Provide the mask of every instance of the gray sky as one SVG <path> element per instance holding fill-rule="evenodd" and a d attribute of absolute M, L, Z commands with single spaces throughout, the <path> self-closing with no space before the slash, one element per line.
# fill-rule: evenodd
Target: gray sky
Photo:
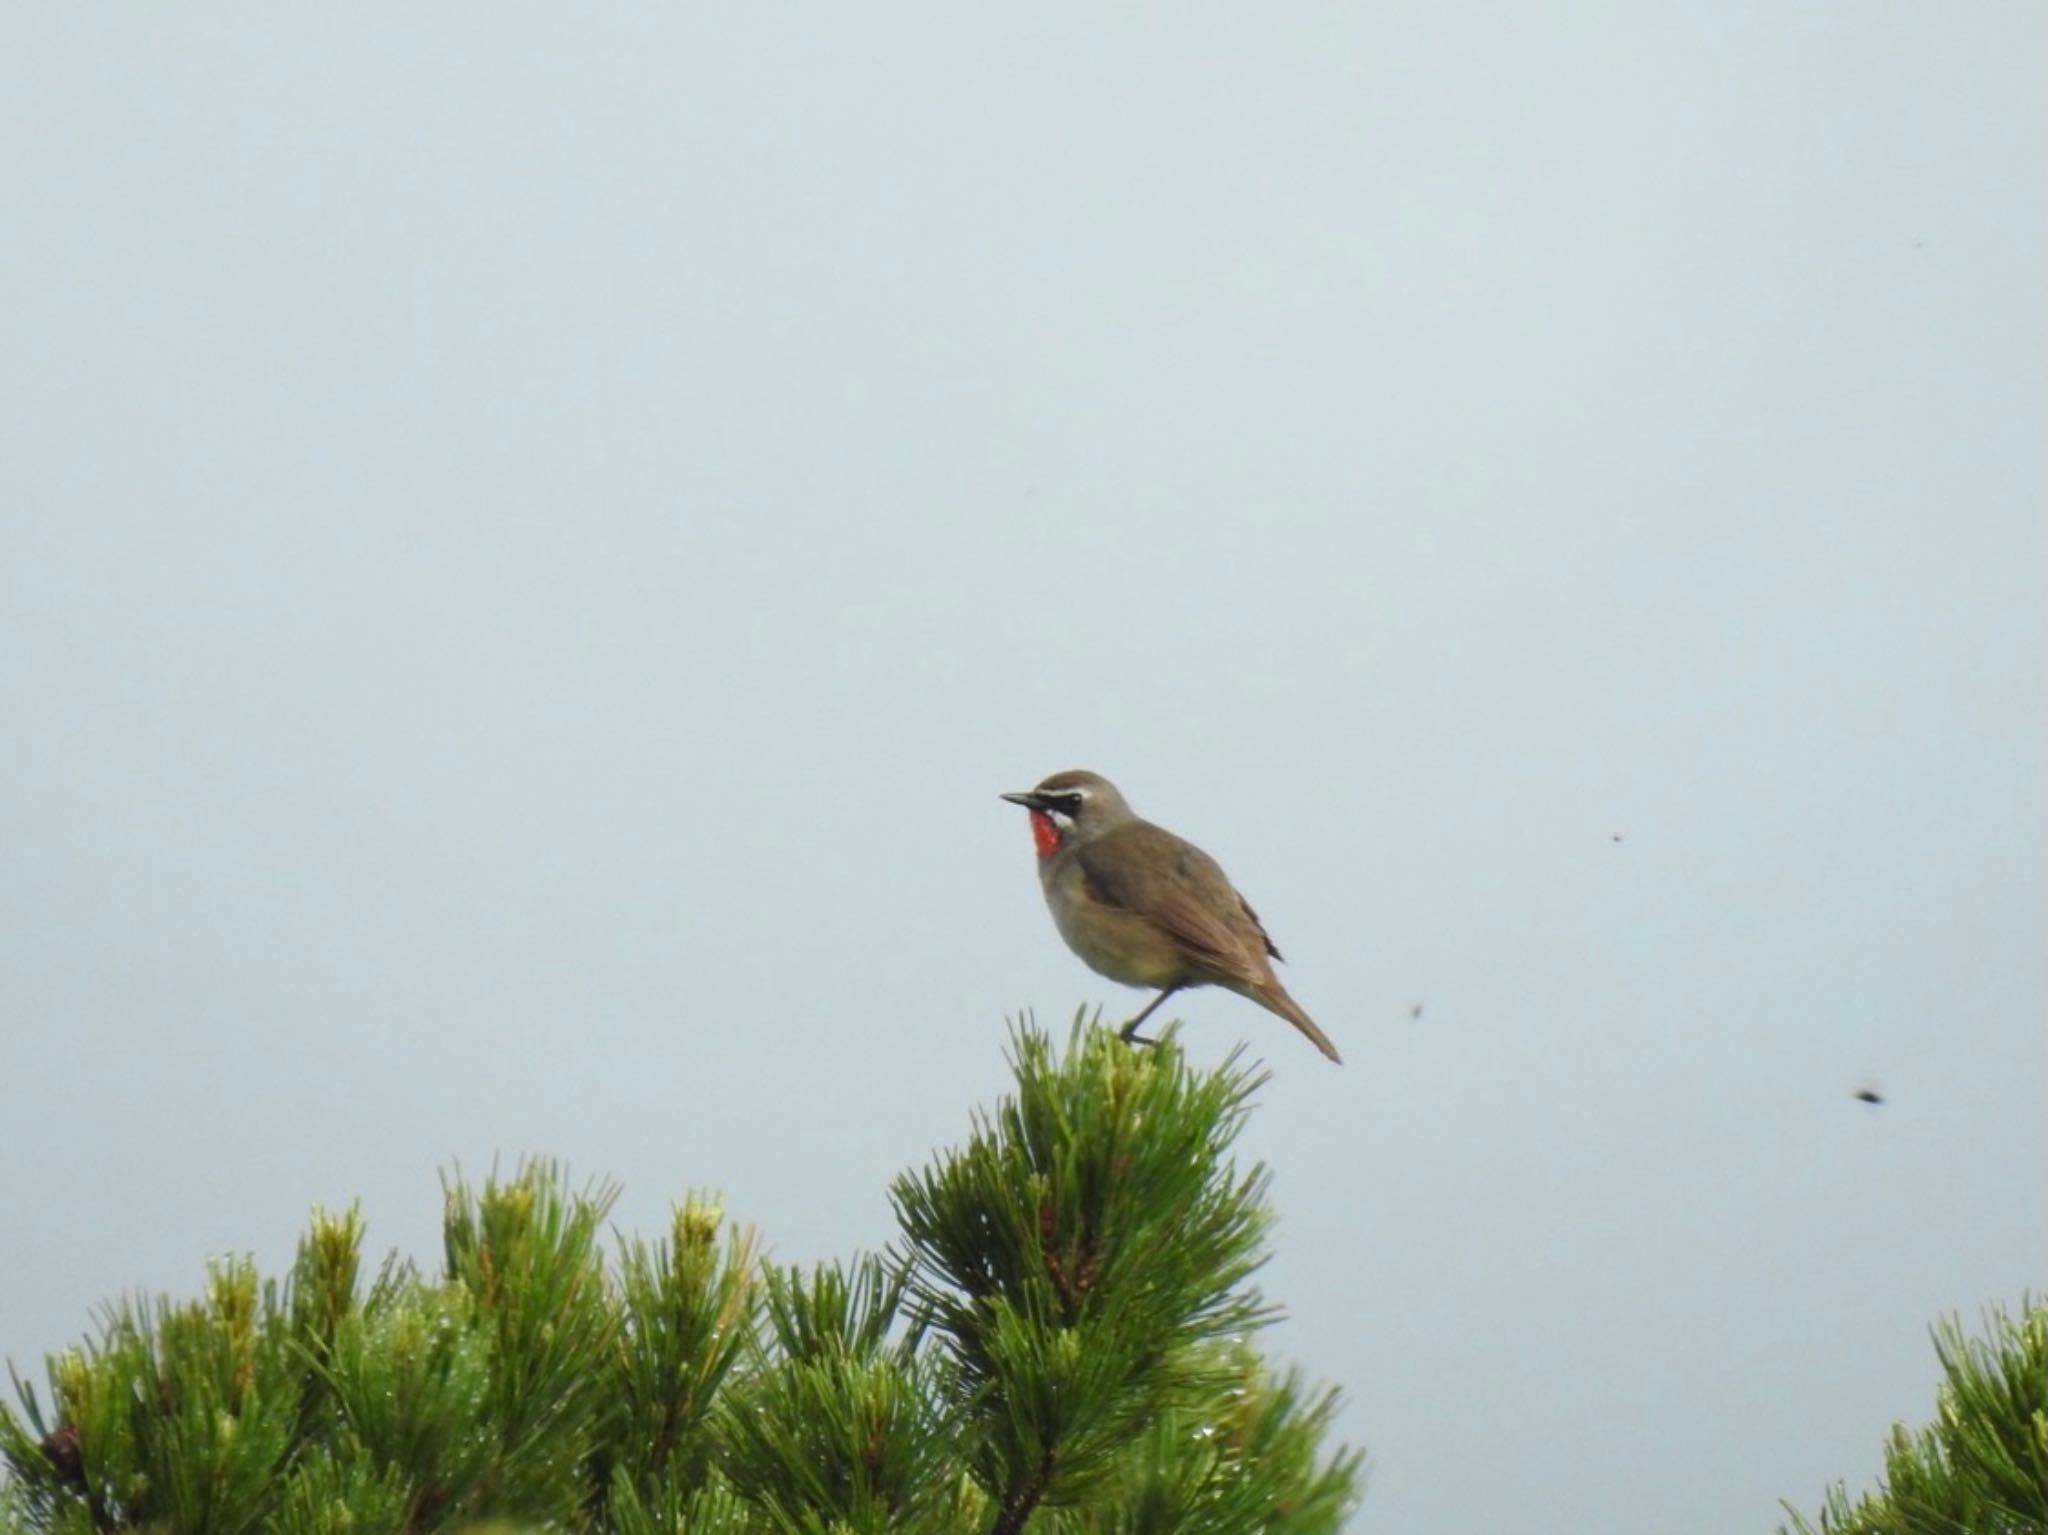
<path fill-rule="evenodd" d="M 1274 1166 L 1282 1221 L 1266 1286 L 1292 1313 L 1269 1343 L 1349 1393 L 1343 1431 L 1372 1452 L 1362 1529 L 1700 1532 L 1766 1528 L 1837 1475 L 1868 1479 L 1887 1423 L 1932 1408 L 1931 1321 L 2045 1280 L 2048 522 L 2048 230 L 2039 178 L 2048 19 L 2037 5 L 1480 6 L 1402 1 L 1374 7 L 184 7 L 14 6 L 0 40 L 0 1069 L 1 1353 L 33 1371 L 124 1286 L 196 1290 L 209 1251 L 284 1262 L 311 1203 L 364 1199 L 374 1245 L 436 1254 L 437 1167 L 539 1151 L 626 1182 L 621 1223 L 654 1232 L 671 1198 L 709 1184 L 786 1259 L 851 1253 L 891 1235 L 884 1189 L 1002 1089 L 1005 1014 L 1138 1005 L 1066 953 L 1041 907 L 1023 816 L 995 794 L 1082 765 L 1221 858 L 1289 954 L 1286 981 L 1347 1052 L 1340 1070 L 1247 1002 L 1201 993 L 1180 1009 L 1199 1060 L 1246 1039 L 1276 1067 L 1244 1149 Z"/>

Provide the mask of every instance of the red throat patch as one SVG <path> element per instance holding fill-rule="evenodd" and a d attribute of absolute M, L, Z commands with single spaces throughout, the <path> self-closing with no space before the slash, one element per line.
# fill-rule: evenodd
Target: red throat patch
<path fill-rule="evenodd" d="M 1034 808 L 1028 812 L 1037 855 L 1041 860 L 1059 851 L 1062 841 L 1062 835 L 1058 827 L 1045 811 Z"/>

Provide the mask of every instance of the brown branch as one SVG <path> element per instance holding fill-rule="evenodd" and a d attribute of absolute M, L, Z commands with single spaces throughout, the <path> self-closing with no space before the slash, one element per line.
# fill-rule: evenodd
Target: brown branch
<path fill-rule="evenodd" d="M 1047 1446 L 1035 1471 L 1023 1486 L 1013 1489 L 1003 1498 L 989 1535 L 1019 1535 L 1050 1484 L 1055 1456 L 1053 1447 Z"/>

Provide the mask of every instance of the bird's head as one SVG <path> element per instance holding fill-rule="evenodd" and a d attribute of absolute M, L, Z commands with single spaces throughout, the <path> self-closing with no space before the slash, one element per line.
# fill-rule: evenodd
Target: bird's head
<path fill-rule="evenodd" d="M 1097 774 L 1082 770 L 1068 770 L 1050 775 L 1029 791 L 1003 793 L 1002 799 L 1023 806 L 1029 810 L 1037 853 L 1042 858 L 1102 834 L 1132 817 L 1132 812 L 1115 786 Z"/>

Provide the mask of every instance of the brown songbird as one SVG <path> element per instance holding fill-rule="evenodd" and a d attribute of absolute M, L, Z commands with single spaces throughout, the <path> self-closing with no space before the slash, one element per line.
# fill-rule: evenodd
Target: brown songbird
<path fill-rule="evenodd" d="M 1149 1043 L 1136 1029 L 1169 996 L 1184 988 L 1214 984 L 1237 992 L 1290 1022 L 1334 1062 L 1342 1060 L 1335 1046 L 1278 981 L 1270 961 L 1281 957 L 1254 912 L 1209 854 L 1134 813 L 1114 785 L 1094 773 L 1075 770 L 1053 774 L 1032 789 L 1000 796 L 1029 810 L 1042 887 L 1057 928 L 1068 946 L 1096 972 L 1124 984 L 1159 989 L 1159 994 L 1120 1030 L 1125 1041 Z"/>

